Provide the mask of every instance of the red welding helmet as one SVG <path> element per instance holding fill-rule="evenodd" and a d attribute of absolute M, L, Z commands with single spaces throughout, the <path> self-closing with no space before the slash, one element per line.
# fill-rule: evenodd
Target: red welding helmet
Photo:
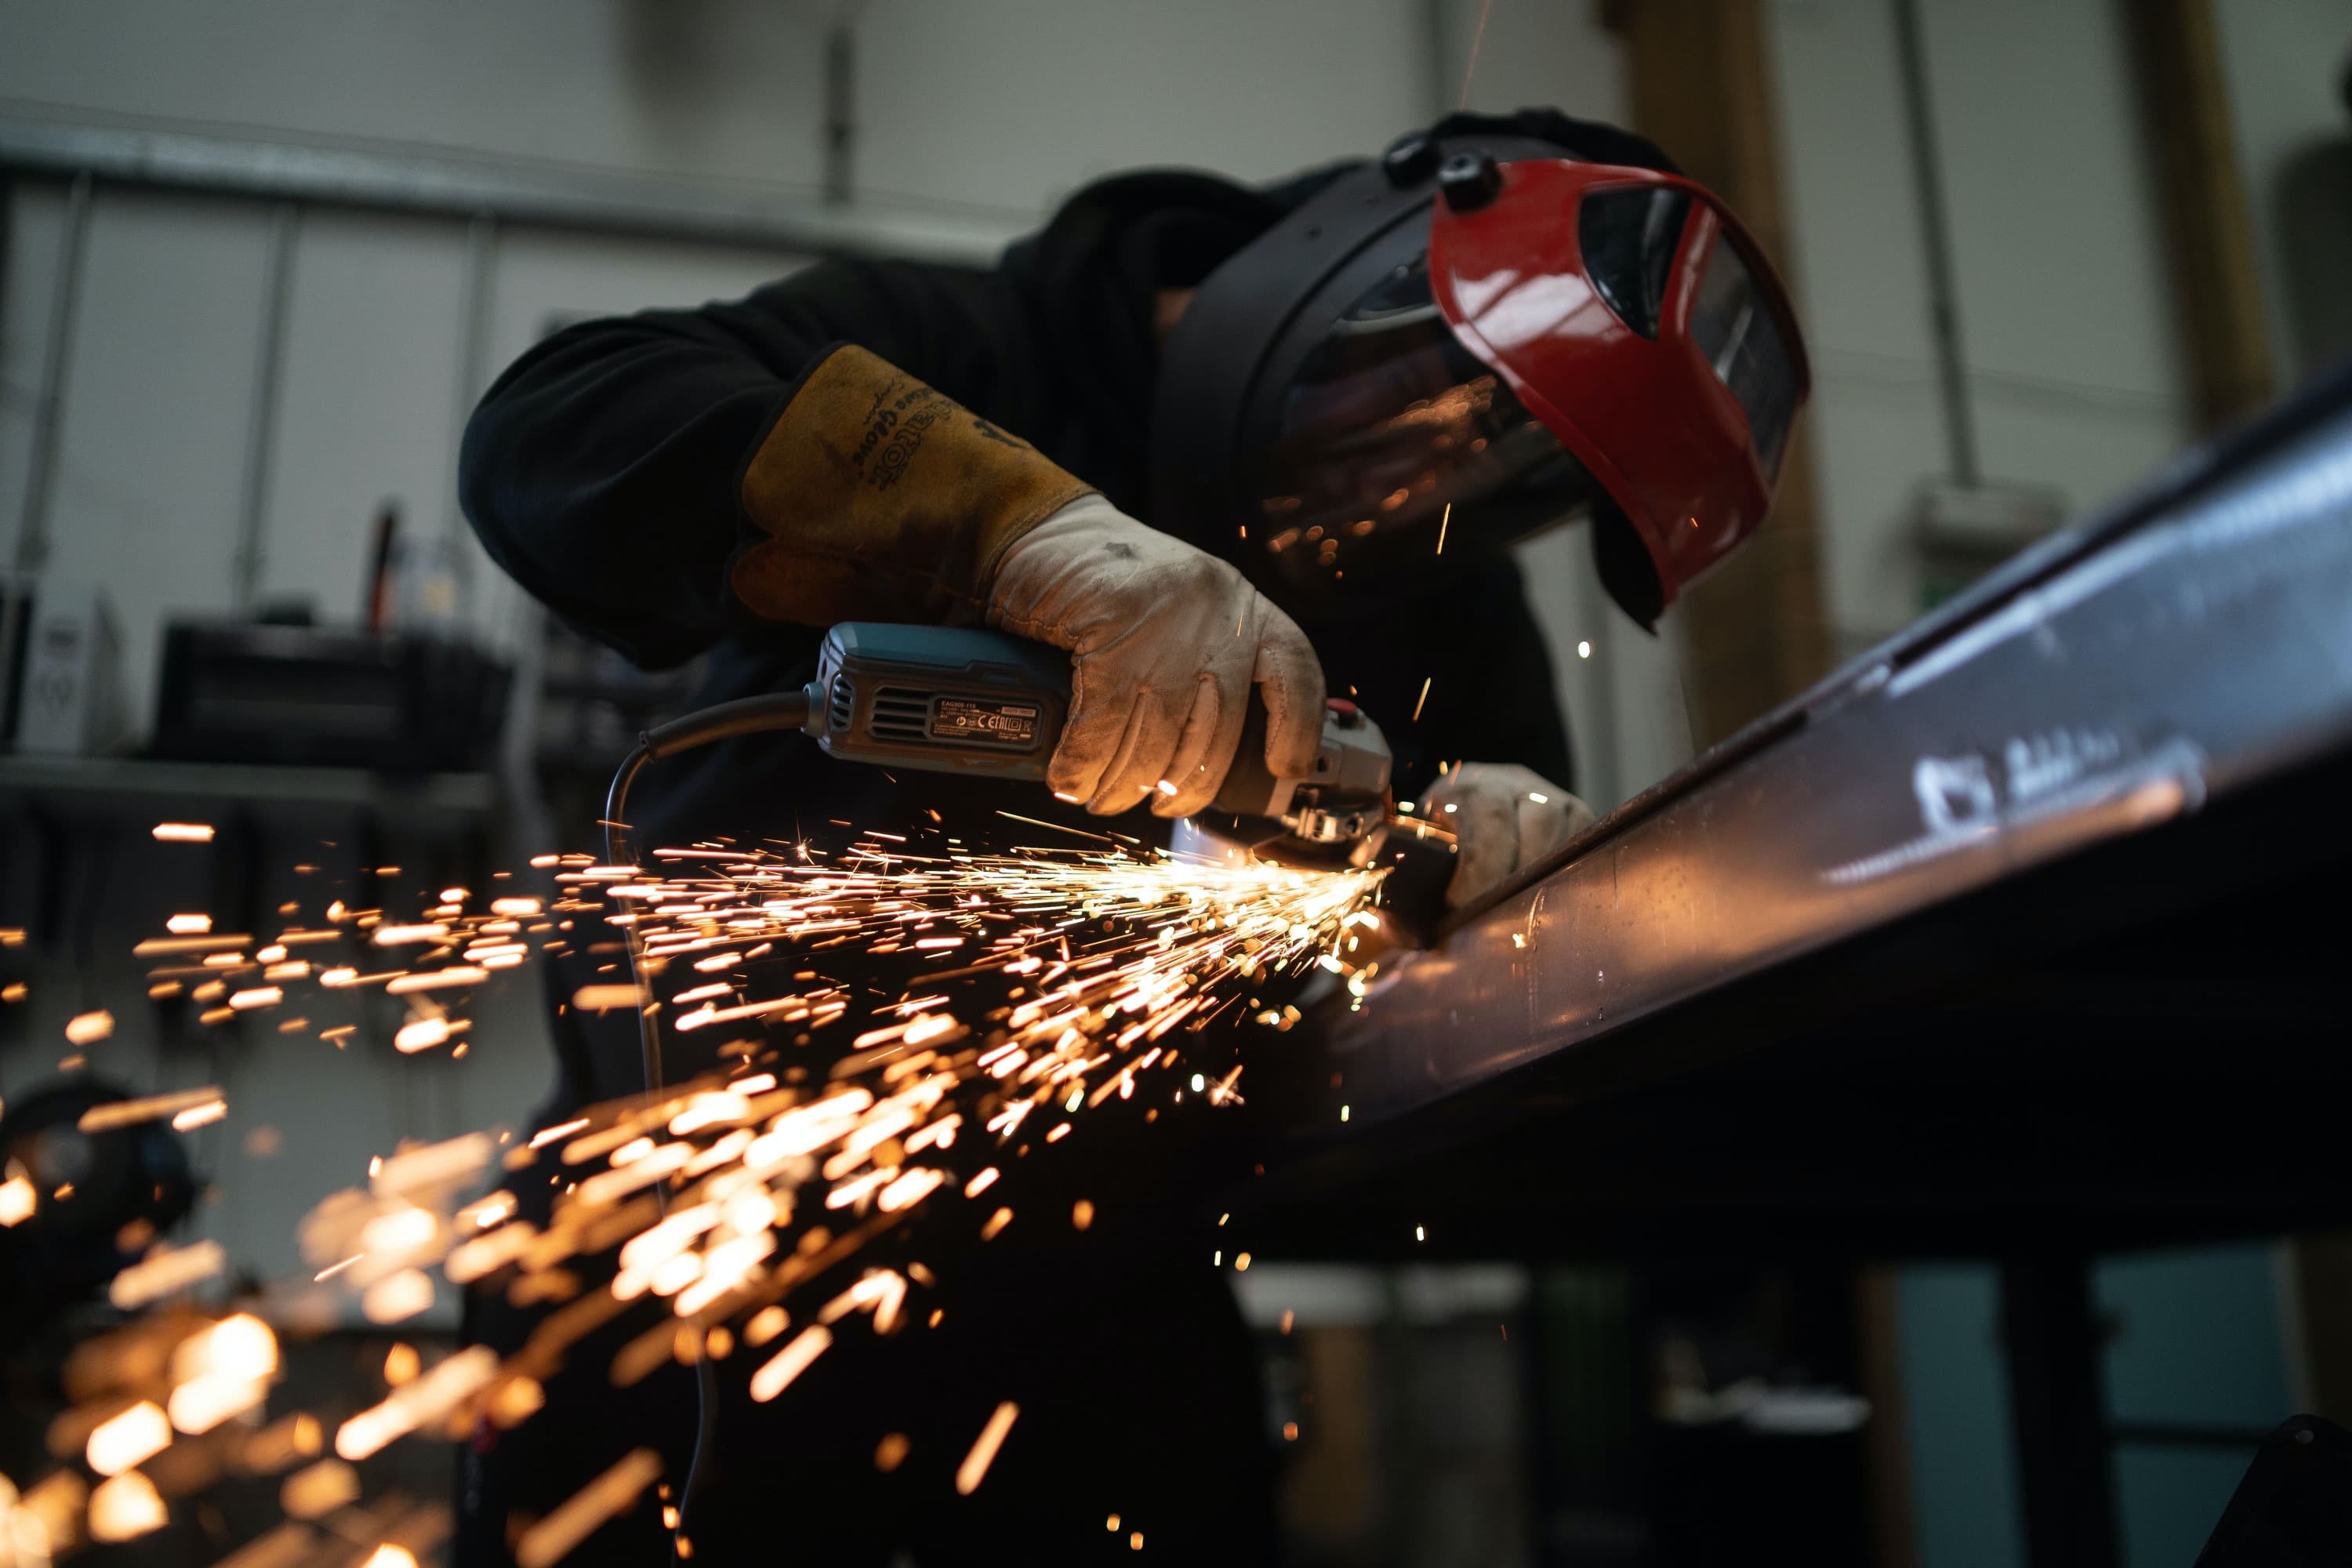
<path fill-rule="evenodd" d="M 1154 416 L 1155 519 L 1225 549 L 1276 600 L 1307 617 L 1394 606 L 1449 574 L 1549 525 L 1589 515 L 1601 577 L 1621 607 L 1648 626 L 1685 584 L 1759 527 L 1769 507 L 1792 419 L 1810 388 L 1804 352 L 1783 289 L 1751 238 L 1714 195 L 1669 170 L 1568 158 L 1553 141 L 1504 134 L 1444 135 L 1407 137 L 1378 163 L 1340 175 L 1209 276 L 1165 346 Z"/>

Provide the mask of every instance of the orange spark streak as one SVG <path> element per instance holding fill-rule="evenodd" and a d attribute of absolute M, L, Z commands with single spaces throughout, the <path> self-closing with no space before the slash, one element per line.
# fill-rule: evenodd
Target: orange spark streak
<path fill-rule="evenodd" d="M 771 1401 L 833 1343 L 831 1330 L 820 1325 L 813 1325 L 804 1330 L 752 1375 L 750 1385 L 751 1397 L 759 1402 Z"/>
<path fill-rule="evenodd" d="M 516 1543 L 516 1560 L 521 1568 L 551 1568 L 598 1527 L 632 1506 L 646 1489 L 659 1479 L 663 1467 L 658 1454 L 650 1447 L 636 1448 L 523 1533 Z"/>
<path fill-rule="evenodd" d="M 978 1489 L 1019 1414 L 1017 1404 L 1008 1401 L 998 1405 L 956 1473 L 955 1487 L 960 1495 L 970 1496 Z"/>
<path fill-rule="evenodd" d="M 102 1104 L 85 1110 L 77 1122 L 77 1130 L 87 1133 L 109 1131 L 145 1121 L 168 1117 L 222 1100 L 222 1091 L 216 1085 Z"/>

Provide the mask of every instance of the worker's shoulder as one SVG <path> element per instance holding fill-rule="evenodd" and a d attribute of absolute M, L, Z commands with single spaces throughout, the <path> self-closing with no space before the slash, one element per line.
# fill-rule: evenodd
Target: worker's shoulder
<path fill-rule="evenodd" d="M 1075 190 L 1060 202 L 1043 228 L 1008 249 L 1007 258 L 1121 229 L 1134 222 L 1173 214 L 1215 216 L 1262 226 L 1286 207 L 1281 188 L 1255 185 L 1203 169 L 1177 166 L 1139 167 L 1100 177 Z"/>
<path fill-rule="evenodd" d="M 863 332 L 993 314 L 1003 308 L 990 298 L 1003 287 L 993 268 L 938 261 L 863 256 L 837 256 L 819 259 L 782 276 L 758 289 L 741 303 L 754 314 L 799 325 L 821 337 L 844 337 L 861 342 Z"/>
<path fill-rule="evenodd" d="M 996 274 L 995 266 L 882 256 L 842 255 L 819 258 L 777 278 L 761 291 L 803 296 L 866 296 L 980 288 Z"/>

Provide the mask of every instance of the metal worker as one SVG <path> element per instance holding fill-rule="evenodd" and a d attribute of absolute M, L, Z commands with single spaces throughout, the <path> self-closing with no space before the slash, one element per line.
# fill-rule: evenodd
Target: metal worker
<path fill-rule="evenodd" d="M 1501 119 L 1456 114 L 1387 152 L 1260 189 L 1195 173 L 1140 172 L 1092 184 L 992 268 L 835 258 L 728 303 L 579 324 L 532 348 L 486 395 L 464 441 L 464 503 L 491 555 L 562 616 L 646 666 L 709 658 L 701 703 L 807 681 L 824 627 L 848 619 L 990 625 L 1071 651 L 1074 708 L 1049 772 L 1055 792 L 1095 813 L 1185 816 L 1211 800 L 1234 754 L 1253 686 L 1268 711 L 1265 762 L 1279 775 L 1307 771 L 1327 696 L 1352 696 L 1391 739 L 1400 790 L 1449 808 L 1462 845 L 1451 897 L 1469 900 L 1559 847 L 1584 822 L 1548 652 L 1507 545 L 1546 525 L 1588 518 L 1601 580 L 1642 625 L 1762 521 L 1807 371 L 1780 284 L 1733 216 L 1642 138 L 1542 110 Z M 710 1531 L 773 1526 L 780 1549 L 827 1494 L 830 1562 L 897 1540 L 922 1562 L 998 1559 L 971 1532 L 1017 1526 L 1026 1557 L 1059 1562 L 1122 1546 L 1100 1523 L 1107 1509 L 1150 1526 L 1157 1550 L 1261 1562 L 1271 1552 L 1271 1476 L 1246 1341 L 1222 1281 L 1188 1246 L 1181 1262 L 1140 1246 L 1029 1259 L 1056 1284 L 969 1309 L 1002 1338 L 995 1368 L 905 1352 L 885 1385 L 793 1388 L 805 1423 L 717 1458 Z M 989 806 L 1035 812 L 1033 793 L 838 765 L 806 746 L 745 740 L 648 775 L 635 828 L 649 844 Z M 877 1491 L 871 1444 L 914 1401 L 976 1430 L 994 1376 L 1043 1362 L 990 1485 L 973 1497 Z M 583 1100 L 638 1088 L 625 1026 L 607 1043 L 576 1017 L 564 1023 L 566 1093 Z M 562 1497 L 486 1463 L 467 1510 L 546 1509 Z M 950 1439 L 912 1432 L 907 1464 L 952 1462 Z"/>

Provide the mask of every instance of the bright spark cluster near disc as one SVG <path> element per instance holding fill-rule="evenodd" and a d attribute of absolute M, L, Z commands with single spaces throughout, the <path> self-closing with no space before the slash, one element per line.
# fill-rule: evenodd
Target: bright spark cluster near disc
<path fill-rule="evenodd" d="M 649 1017 L 676 1054 L 705 1065 L 685 1081 L 591 1108 L 533 1134 L 479 1131 L 372 1160 L 367 1184 L 327 1195 L 304 1219 L 299 1239 L 313 1277 L 271 1292 L 279 1306 L 348 1292 L 371 1321 L 392 1327 L 425 1312 L 446 1285 L 503 1290 L 515 1304 L 549 1308 L 522 1350 L 505 1358 L 477 1345 L 428 1364 L 404 1344 L 384 1365 L 383 1398 L 345 1416 L 268 1410 L 278 1348 L 267 1307 L 215 1314 L 191 1307 L 226 1268 L 218 1245 L 148 1239 L 110 1289 L 114 1306 L 143 1314 L 92 1350 L 66 1416 L 79 1458 L 21 1491 L 0 1477 L 0 1558 L 27 1563 L 158 1528 L 220 1476 L 284 1475 L 282 1523 L 242 1550 L 289 1563 L 354 1529 L 362 1463 L 401 1437 L 516 1426 L 541 1406 L 543 1382 L 595 1330 L 643 1320 L 610 1363 L 612 1380 L 631 1384 L 667 1362 L 734 1357 L 755 1401 L 773 1400 L 851 1329 L 887 1335 L 938 1321 L 936 1275 L 898 1247 L 888 1267 L 860 1257 L 886 1231 L 961 1226 L 983 1243 L 1016 1222 L 1012 1162 L 1069 1139 L 1088 1110 L 1142 1098 L 1142 1113 L 1238 1102 L 1242 1067 L 1210 1047 L 1214 1028 L 1289 1029 L 1301 979 L 1362 995 L 1377 971 L 1379 872 L 1193 864 L 1124 848 L 971 853 L 946 835 L 869 832 L 835 858 L 802 845 L 714 843 L 655 851 L 636 866 L 541 856 L 554 895 L 488 898 L 452 886 L 413 916 L 333 903 L 308 924 L 289 904 L 274 936 L 215 932 L 207 915 L 184 914 L 140 947 L 155 997 L 187 996 L 206 1024 L 257 1016 L 343 1048 L 358 1025 L 313 1025 L 302 1007 L 375 992 L 401 1000 L 394 1048 L 465 1055 L 475 1043 L 459 1006 L 472 989 L 537 957 L 570 957 L 596 970 L 571 1007 Z M 550 1564 L 661 1480 L 658 1458 L 640 1448 L 523 1533 L 518 1559 Z M 93 1132 L 152 1120 L 194 1128 L 229 1113 L 219 1089 L 200 1088 L 96 1107 L 82 1121 Z M 375 1529 L 378 1568 L 415 1563 L 446 1530 L 446 1511 L 420 1507 Z M 1019 1414 L 1001 1404 L 955 1472 L 959 1490 L 977 1488 Z M 22 1224 L 56 1198 L 15 1167 L 0 1174 L 0 1225 Z M 543 1224 L 523 1218 L 510 1187 L 545 1178 L 558 1193 Z M 77 1052 L 103 1048 L 112 1017 L 86 1012 L 66 1030 Z M 159 840 L 202 843 L 201 825 L 163 824 Z M 1090 1226 L 1095 1205 L 1084 1201 L 1056 1223 Z"/>

